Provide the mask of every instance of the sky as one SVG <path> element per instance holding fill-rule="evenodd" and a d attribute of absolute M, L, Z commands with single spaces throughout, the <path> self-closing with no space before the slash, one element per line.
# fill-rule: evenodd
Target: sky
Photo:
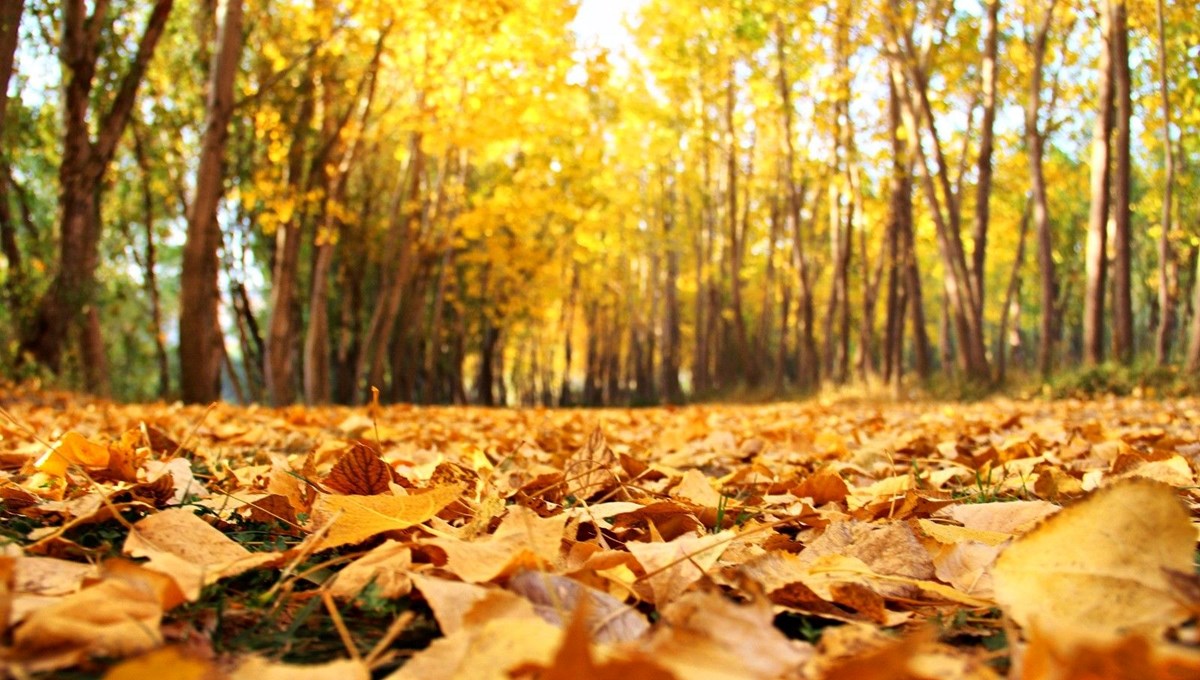
<path fill-rule="evenodd" d="M 620 52 L 632 42 L 622 23 L 622 19 L 628 14 L 634 12 L 643 4 L 644 0 L 581 0 L 580 7 L 572 27 L 585 45 L 593 42 L 614 52 Z"/>

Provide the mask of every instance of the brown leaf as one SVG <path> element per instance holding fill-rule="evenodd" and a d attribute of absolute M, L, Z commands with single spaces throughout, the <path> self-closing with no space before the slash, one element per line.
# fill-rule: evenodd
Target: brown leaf
<path fill-rule="evenodd" d="M 388 493 L 393 479 L 393 470 L 368 443 L 358 441 L 343 455 L 338 460 L 324 481 L 326 487 L 340 494 L 369 496 Z"/>

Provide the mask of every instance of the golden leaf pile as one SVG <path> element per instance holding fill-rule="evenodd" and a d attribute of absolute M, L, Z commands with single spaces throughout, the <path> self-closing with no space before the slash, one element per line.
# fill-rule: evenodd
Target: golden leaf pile
<path fill-rule="evenodd" d="M 987 678 L 1200 677 L 1200 581 L 1196 576 L 1200 401 L 992 402 L 974 405 L 819 402 L 775 406 L 579 411 L 414 408 L 246 410 L 233 407 L 117 406 L 62 397 L 59 409 L 28 401 L 8 404 L 0 428 L 0 664 L 18 676 L 72 669 L 97 676 L 183 678 Z"/>

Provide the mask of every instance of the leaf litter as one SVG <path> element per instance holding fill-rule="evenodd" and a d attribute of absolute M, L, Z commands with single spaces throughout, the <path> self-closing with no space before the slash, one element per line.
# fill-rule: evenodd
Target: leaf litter
<path fill-rule="evenodd" d="M 511 410 L 399 407 L 278 409 L 161 405 L 121 406 L 62 395 L 6 402 L 0 442 L 0 667 L 15 678 L 45 676 L 199 678 L 979 678 L 1200 677 L 1200 582 L 1196 575 L 1200 402 L 1132 400 L 895 404 L 854 401 L 632 410 Z"/>

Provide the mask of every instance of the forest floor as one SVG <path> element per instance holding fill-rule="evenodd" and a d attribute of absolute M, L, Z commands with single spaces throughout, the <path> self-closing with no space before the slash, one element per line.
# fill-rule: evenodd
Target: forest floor
<path fill-rule="evenodd" d="M 965 678 L 1200 677 L 1200 583 L 1196 576 L 1200 400 L 992 400 L 969 404 L 833 400 L 758 406 L 696 406 L 666 409 L 546 410 L 392 407 L 282 409 L 108 404 L 65 395 L 28 392 L 0 395 L 0 671 L 14 677 L 231 678 Z"/>

